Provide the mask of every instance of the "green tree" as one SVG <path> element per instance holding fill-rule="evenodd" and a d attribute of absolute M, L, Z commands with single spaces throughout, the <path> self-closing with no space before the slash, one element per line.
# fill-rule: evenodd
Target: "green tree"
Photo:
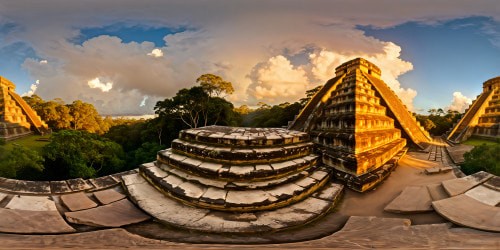
<path fill-rule="evenodd" d="M 197 82 L 210 97 L 221 97 L 221 94 L 225 93 L 226 94 L 232 94 L 234 91 L 234 89 L 231 82 L 227 81 L 226 81 L 219 76 L 212 74 L 204 74 L 197 78 L 196 82 Z"/>
<path fill-rule="evenodd" d="M 72 125 L 73 129 L 78 130 L 83 130 L 87 131 L 91 133 L 102 133 L 100 126 L 102 119 L 95 108 L 92 104 L 86 103 L 80 100 L 75 100 L 72 104 L 68 105 L 69 107 L 70 113 L 73 118 Z"/>
<path fill-rule="evenodd" d="M 95 177 L 118 172 L 125 168 L 124 153 L 122 148 L 119 144 L 97 135 L 82 131 L 63 130 L 52 135 L 51 142 L 43 147 L 43 154 L 46 160 L 46 169 L 47 177 L 52 179 L 85 178 Z"/>
<path fill-rule="evenodd" d="M 11 178 L 30 179 L 34 179 L 38 178 L 39 174 L 43 171 L 44 167 L 43 165 L 44 161 L 43 157 L 38 154 L 38 152 L 14 143 L 12 150 L 7 150 L 3 147 L 0 147 L 0 176 Z"/>
<path fill-rule="evenodd" d="M 493 145 L 488 145 L 484 144 L 479 146 L 477 146 L 470 151 L 464 154 L 464 162 L 461 167 L 463 172 L 468 175 L 481 171 L 485 171 L 496 175 L 500 175 L 500 143 Z"/>

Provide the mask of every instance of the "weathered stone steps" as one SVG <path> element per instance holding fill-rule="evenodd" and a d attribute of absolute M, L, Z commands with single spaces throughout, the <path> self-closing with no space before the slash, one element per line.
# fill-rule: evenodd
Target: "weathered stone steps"
<path fill-rule="evenodd" d="M 234 180 L 245 180 L 250 179 L 257 180 L 274 179 L 282 176 L 296 173 L 313 166 L 317 164 L 318 156 L 312 154 L 280 162 L 242 165 L 237 165 L 209 162 L 185 156 L 169 149 L 158 152 L 158 163 L 165 164 L 198 176 L 203 175 L 220 179 L 233 181 Z"/>
<path fill-rule="evenodd" d="M 192 174 L 189 172 L 176 168 L 166 164 L 156 162 L 154 163 L 148 163 L 144 164 L 139 168 L 148 168 L 152 166 L 156 166 L 169 174 L 173 174 L 184 179 L 207 186 L 230 190 L 248 190 L 266 188 L 270 188 L 275 186 L 280 185 L 308 176 L 317 169 L 317 166 L 313 166 L 302 171 L 292 174 L 286 175 L 282 177 L 278 177 L 271 179 L 263 180 L 255 178 L 250 178 L 242 180 L 236 180 L 234 179 L 230 180 L 219 178 L 208 178 Z"/>
<path fill-rule="evenodd" d="M 208 127 L 184 130 L 179 133 L 179 139 L 192 142 L 196 142 L 204 144 L 227 145 L 231 145 L 235 147 L 262 147 L 306 142 L 310 139 L 307 133 L 290 130 L 275 128 L 244 128 L 234 127 L 212 126 Z"/>
<path fill-rule="evenodd" d="M 242 165 L 256 163 L 262 163 L 275 162 L 307 155 L 311 153 L 313 143 L 309 142 L 290 145 L 282 145 L 269 148 L 238 148 L 230 147 L 227 145 L 216 147 L 210 146 L 205 144 L 189 142 L 177 139 L 172 142 L 172 151 L 189 156 L 190 158 L 194 158 L 205 161 L 216 161 L 222 163 L 240 164 Z"/>
<path fill-rule="evenodd" d="M 331 183 L 326 184 L 324 188 L 314 193 L 309 197 L 304 200 L 283 208 L 269 211 L 238 213 L 240 212 L 230 212 L 212 211 L 208 209 L 193 207 L 166 196 L 152 186 L 143 178 L 138 174 L 132 174 L 123 177 L 124 184 L 132 200 L 141 208 L 159 221 L 166 224 L 191 230 L 208 232 L 245 233 L 252 233 L 276 231 L 305 224 L 318 218 L 330 210 L 339 198 L 343 189 L 343 185 Z"/>
<path fill-rule="evenodd" d="M 301 200 L 308 196 L 326 183 L 329 179 L 330 175 L 327 169 L 320 169 L 315 171 L 308 176 L 277 186 L 256 190 L 228 190 L 215 186 L 207 185 L 183 178 L 173 173 L 164 171 L 152 164 L 141 166 L 140 172 L 153 186 L 172 197 L 192 205 L 216 210 L 229 211 L 238 211 L 242 212 L 268 210 L 286 206 Z"/>

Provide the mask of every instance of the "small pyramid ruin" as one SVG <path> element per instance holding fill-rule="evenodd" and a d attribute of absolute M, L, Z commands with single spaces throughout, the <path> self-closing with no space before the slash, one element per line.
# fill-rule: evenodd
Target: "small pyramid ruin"
<path fill-rule="evenodd" d="M 463 116 L 447 135 L 447 139 L 455 143 L 459 143 L 466 140 L 473 135 L 486 138 L 500 138 L 500 77 L 495 77 L 483 83 L 483 91 L 469 107 Z"/>
<path fill-rule="evenodd" d="M 343 185 L 330 182 L 332 174 L 331 169 L 319 164 L 319 156 L 313 153 L 313 144 L 306 133 L 277 128 L 248 128 L 210 126 L 180 131 L 179 139 L 173 140 L 171 148 L 158 152 L 157 161 L 140 166 L 138 174 L 124 177 L 124 184 L 132 199 L 145 211 L 163 223 L 191 230 L 211 232 L 243 233 L 268 232 L 303 225 L 324 215 L 335 205 L 343 189 Z"/>
<path fill-rule="evenodd" d="M 334 168 L 336 177 L 347 182 L 348 186 L 358 191 L 366 191 L 387 176 L 394 167 L 396 159 L 406 151 L 407 141 L 424 149 L 431 140 L 428 133 L 423 129 L 397 96 L 380 78 L 381 72 L 379 68 L 365 59 L 359 58 L 347 62 L 336 68 L 336 76 L 327 82 L 323 87 L 309 102 L 297 117 L 290 125 L 289 129 L 308 132 L 322 153 L 322 159 L 323 163 Z"/>
<path fill-rule="evenodd" d="M 0 77 L 0 139 L 11 140 L 31 134 L 35 131 L 40 134 L 44 134 L 48 132 L 48 127 L 35 112 L 19 95 L 15 93 L 15 85 L 6 78 Z"/>

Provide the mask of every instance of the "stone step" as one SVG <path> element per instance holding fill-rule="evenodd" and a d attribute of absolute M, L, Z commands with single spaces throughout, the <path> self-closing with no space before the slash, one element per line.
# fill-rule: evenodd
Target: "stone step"
<path fill-rule="evenodd" d="M 254 233 L 275 231 L 306 224 L 318 218 L 330 210 L 341 195 L 343 190 L 343 186 L 339 184 L 327 183 L 324 188 L 317 191 L 309 197 L 290 206 L 269 211 L 238 213 L 240 212 L 230 212 L 212 211 L 208 209 L 190 206 L 164 195 L 148 183 L 138 174 L 133 174 L 123 177 L 125 187 L 130 195 L 131 199 L 142 209 L 160 222 L 168 225 L 191 230 L 219 233 Z"/>
<path fill-rule="evenodd" d="M 495 232 L 500 232 L 500 208 L 488 205 L 464 194 L 461 194 L 453 197 L 432 202 L 432 204 L 436 212 L 450 221 L 456 224 L 472 228 Z"/>
<path fill-rule="evenodd" d="M 172 143 L 172 151 L 195 158 L 204 160 L 221 162 L 222 163 L 246 165 L 247 164 L 265 163 L 281 161 L 288 159 L 292 159 L 310 154 L 312 150 L 313 144 L 312 142 L 301 143 L 290 145 L 281 145 L 273 147 L 263 148 L 235 148 L 229 145 L 218 147 L 210 146 L 205 144 L 189 142 L 179 139 L 175 139 Z"/>
<path fill-rule="evenodd" d="M 195 175 L 203 175 L 220 179 L 231 180 L 245 180 L 249 179 L 258 180 L 263 180 L 277 177 L 281 175 L 287 175 L 293 173 L 299 172 L 312 166 L 316 165 L 319 157 L 317 155 L 311 154 L 290 160 L 280 162 L 244 165 L 224 165 L 221 163 L 208 162 L 188 157 L 171 150 L 172 149 L 169 149 L 158 152 L 158 163 L 168 165 L 181 170 L 189 172 Z"/>
<path fill-rule="evenodd" d="M 217 145 L 231 145 L 237 147 L 252 147 L 284 145 L 306 142 L 310 139 L 307 133 L 296 131 L 277 128 L 246 128 L 232 127 L 210 126 L 207 127 L 183 130 L 179 134 L 179 138 L 186 141 Z"/>
<path fill-rule="evenodd" d="M 431 211 L 433 210 L 431 205 L 432 199 L 426 186 L 408 186 L 393 200 L 383 209 L 387 212 L 398 213 L 419 213 Z"/>
<path fill-rule="evenodd" d="M 227 190 L 215 185 L 206 185 L 194 180 L 186 179 L 173 173 L 164 171 L 153 164 L 141 166 L 140 173 L 154 186 L 166 194 L 172 197 L 195 206 L 224 211 L 258 211 L 278 208 L 294 203 L 303 199 L 324 185 L 330 179 L 330 172 L 325 168 L 317 169 L 309 175 L 296 180 L 279 185 L 263 189 L 235 190 Z"/>
<path fill-rule="evenodd" d="M 443 181 L 442 184 L 445 190 L 450 196 L 454 196 L 462 194 L 476 186 L 477 186 L 485 182 L 494 176 L 484 171 L 479 172 L 465 177 Z"/>
<path fill-rule="evenodd" d="M 0 208 L 0 232 L 7 233 L 32 234 L 49 234 L 72 233 L 76 232 L 76 230 L 66 223 L 58 211 L 48 210 L 50 211 L 34 211 L 15 209 Z"/>
<path fill-rule="evenodd" d="M 256 189 L 271 188 L 271 187 L 283 184 L 308 176 L 317 169 L 317 166 L 315 165 L 299 172 L 294 173 L 282 176 L 274 176 L 277 178 L 265 180 L 254 178 L 249 178 L 246 180 L 231 180 L 215 178 L 208 178 L 197 175 L 191 173 L 171 166 L 166 164 L 156 162 L 152 163 L 143 164 L 140 168 L 148 168 L 154 165 L 158 167 L 169 174 L 172 174 L 184 179 L 206 186 L 209 186 L 223 189 L 232 190 L 245 190 Z"/>

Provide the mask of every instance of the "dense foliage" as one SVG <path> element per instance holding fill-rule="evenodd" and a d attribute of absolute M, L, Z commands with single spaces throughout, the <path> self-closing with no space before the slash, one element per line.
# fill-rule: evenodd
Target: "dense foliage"
<path fill-rule="evenodd" d="M 494 174 L 498 176 L 500 175 L 500 143 L 495 143 L 497 144 L 489 145 L 483 144 L 474 148 L 469 152 L 465 153 L 464 156 L 465 161 L 462 165 L 461 168 L 464 173 L 468 175 L 481 171 L 485 171 Z"/>
<path fill-rule="evenodd" d="M 119 144 L 95 134 L 83 131 L 68 130 L 64 130 L 52 134 L 51 142 L 43 148 L 43 154 L 46 161 L 45 176 L 51 179 L 65 179 L 81 177 L 82 178 L 88 178 L 115 173 L 124 170 L 125 163 L 123 149 Z"/>
<path fill-rule="evenodd" d="M 15 178 L 19 176 L 24 177 L 24 179 L 37 179 L 42 173 L 44 169 L 43 162 L 44 160 L 42 156 L 35 151 L 17 144 L 14 144 L 12 150 L 7 150 L 3 147 L 0 147 L 0 176 L 10 178 Z M 0 146 L 4 145 L 5 141 L 0 141 Z"/>
<path fill-rule="evenodd" d="M 442 109 L 429 109 L 429 116 L 421 115 L 416 115 L 417 121 L 419 121 L 422 126 L 433 135 L 438 136 L 444 134 L 453 127 L 454 124 L 460 119 L 461 115 L 459 112 L 455 111 L 449 110 L 445 113 Z"/>

